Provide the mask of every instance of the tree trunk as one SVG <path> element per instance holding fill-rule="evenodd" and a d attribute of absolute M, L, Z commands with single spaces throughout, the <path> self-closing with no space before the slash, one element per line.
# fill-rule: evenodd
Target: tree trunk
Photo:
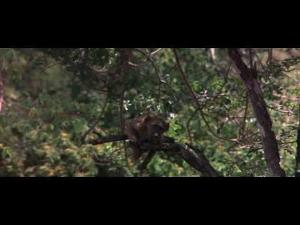
<path fill-rule="evenodd" d="M 265 103 L 260 85 L 257 79 L 257 73 L 256 68 L 249 68 L 244 62 L 238 49 L 229 49 L 228 51 L 230 57 L 233 61 L 240 72 L 240 76 L 244 83 L 246 87 L 247 92 L 252 104 L 262 137 L 264 153 L 267 164 L 269 168 L 273 175 L 281 177 L 285 176 L 285 172 L 280 166 L 280 158 L 278 144 L 274 133 L 272 130 L 272 122 Z"/>

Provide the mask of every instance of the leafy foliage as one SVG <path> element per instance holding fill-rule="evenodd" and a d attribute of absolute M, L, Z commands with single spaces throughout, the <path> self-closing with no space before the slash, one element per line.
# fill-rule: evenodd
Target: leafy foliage
<path fill-rule="evenodd" d="M 170 121 L 170 129 L 167 135 L 174 138 L 180 143 L 188 143 L 198 147 L 209 160 L 215 169 L 225 176 L 268 176 L 260 137 L 253 112 L 242 82 L 227 56 L 225 49 L 218 49 L 216 59 L 212 61 L 210 53 L 205 49 L 178 49 L 181 64 L 186 76 L 185 81 L 178 67 L 172 49 L 131 49 L 131 66 L 123 73 L 120 62 L 122 57 L 120 49 L 110 48 L 89 48 L 67 49 L 0 49 L 0 67 L 5 85 L 5 103 L 0 116 L 0 176 L 179 176 L 200 176 L 198 172 L 181 159 L 160 151 L 149 164 L 146 171 L 141 174 L 126 153 L 124 143 L 118 142 L 96 145 L 82 143 L 81 137 L 96 123 L 95 132 L 87 134 L 89 139 L 121 133 L 122 120 L 136 116 L 149 111 L 164 115 Z M 288 175 L 292 176 L 294 172 L 299 101 L 299 58 L 292 57 L 279 61 L 264 62 L 268 50 L 257 49 L 258 75 L 273 123 L 273 127 L 281 150 L 282 164 Z M 188 82 L 198 102 L 197 106 L 186 82 Z"/>

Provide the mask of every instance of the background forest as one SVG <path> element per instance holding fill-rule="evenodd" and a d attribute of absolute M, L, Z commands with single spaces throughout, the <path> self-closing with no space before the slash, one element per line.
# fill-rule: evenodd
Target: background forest
<path fill-rule="evenodd" d="M 0 176 L 96 176 L 100 177 L 165 176 L 296 176 L 300 159 L 299 109 L 300 79 L 300 49 L 292 48 L 263 49 L 246 48 L 234 49 L 202 48 L 73 48 L 1 48 L 0 53 Z M 139 165 L 147 160 L 145 154 L 138 163 L 132 159 L 130 146 L 126 138 L 115 138 L 124 135 L 124 122 L 149 112 L 162 116 L 169 124 L 169 130 L 164 134 L 167 138 L 165 145 L 155 148 L 155 155 L 148 161 L 143 170 L 139 169 Z"/>

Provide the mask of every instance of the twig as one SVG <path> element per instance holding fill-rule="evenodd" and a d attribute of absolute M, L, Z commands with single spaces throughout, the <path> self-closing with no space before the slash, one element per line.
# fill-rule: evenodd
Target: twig
<path fill-rule="evenodd" d="M 209 125 L 209 124 L 204 115 L 201 104 L 200 104 L 196 95 L 192 88 L 192 86 L 190 85 L 186 75 L 181 65 L 178 54 L 176 49 L 173 49 L 176 61 L 176 64 L 179 70 L 185 84 L 188 89 L 191 96 L 194 101 L 194 102 L 199 110 L 201 117 L 202 118 L 210 133 L 216 138 L 228 141 L 239 143 L 237 140 L 228 139 L 223 137 L 221 137 L 213 131 Z"/>
<path fill-rule="evenodd" d="M 246 96 L 245 108 L 243 122 L 239 133 L 239 137 L 240 135 L 244 136 L 244 133 L 246 126 L 247 117 L 248 113 L 248 108 L 249 102 L 248 93 Z"/>
<path fill-rule="evenodd" d="M 99 115 L 99 116 L 93 124 L 88 131 L 85 132 L 81 139 L 81 143 L 83 144 L 85 140 L 85 139 L 89 133 L 93 131 L 102 118 L 103 115 L 106 109 L 106 108 L 108 101 L 108 96 L 106 96 L 105 100 L 104 105 L 100 114 Z"/>
<path fill-rule="evenodd" d="M 190 144 L 193 144 L 193 141 L 190 130 L 190 123 L 195 116 L 198 112 L 200 109 L 198 109 L 200 108 L 196 109 L 194 113 L 192 115 L 188 120 L 186 126 L 188 133 Z"/>

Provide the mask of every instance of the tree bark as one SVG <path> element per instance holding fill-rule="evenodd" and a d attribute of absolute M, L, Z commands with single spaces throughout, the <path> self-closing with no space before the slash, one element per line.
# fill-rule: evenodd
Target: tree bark
<path fill-rule="evenodd" d="M 162 151 L 171 153 L 180 157 L 185 161 L 192 167 L 198 171 L 204 176 L 211 177 L 218 177 L 222 176 L 217 170 L 213 168 L 209 161 L 201 151 L 190 145 L 185 145 L 178 143 L 176 143 L 174 139 L 163 135 L 163 142 L 161 145 L 157 146 L 147 143 L 139 146 L 143 151 L 149 153 L 144 162 L 140 165 L 139 169 L 144 169 L 149 162 L 157 151 Z M 127 140 L 129 138 L 125 135 L 115 135 L 107 137 L 102 137 L 92 141 L 87 142 L 94 145 L 117 141 Z"/>
<path fill-rule="evenodd" d="M 240 72 L 240 76 L 245 85 L 248 95 L 250 99 L 258 124 L 262 137 L 264 153 L 265 157 L 268 167 L 273 175 L 274 176 L 285 177 L 285 171 L 281 168 L 280 163 L 280 158 L 278 145 L 275 134 L 272 129 L 272 121 L 270 116 L 267 110 L 267 108 L 262 92 L 259 81 L 257 79 L 257 72 L 256 68 L 249 68 L 242 59 L 242 57 L 238 49 L 228 49 L 229 56 L 235 64 Z"/>

